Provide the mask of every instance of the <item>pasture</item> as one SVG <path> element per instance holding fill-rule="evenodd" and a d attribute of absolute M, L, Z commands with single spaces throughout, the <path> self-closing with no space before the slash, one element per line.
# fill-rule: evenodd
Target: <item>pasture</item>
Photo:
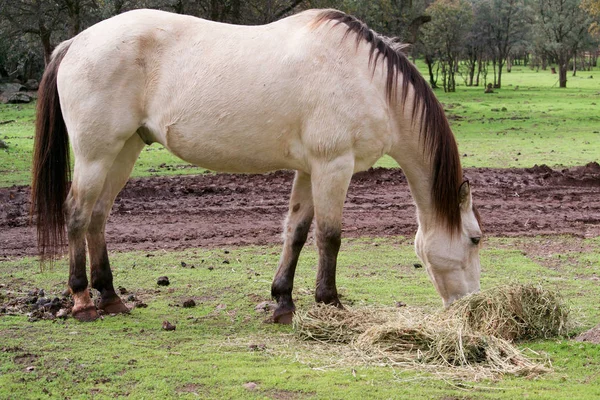
<path fill-rule="evenodd" d="M 576 77 L 569 77 L 568 89 L 559 89 L 556 84 L 557 76 L 547 71 L 535 71 L 525 67 L 514 66 L 512 72 L 504 75 L 504 87 L 490 94 L 484 94 L 483 87 L 459 87 L 456 93 L 445 93 L 441 90 L 435 91 L 438 98 L 444 105 L 458 141 L 463 167 L 520 168 L 544 164 L 553 167 L 582 165 L 600 159 L 600 148 L 597 144 L 600 138 L 600 70 L 580 71 Z M 16 184 L 20 185 L 29 184 L 33 139 L 34 105 L 0 105 L 0 122 L 15 121 L 0 125 L 0 138 L 7 143 L 9 149 L 0 151 L 0 187 Z M 202 173 L 206 170 L 181 161 L 158 144 L 144 148 L 131 177 L 155 176 Z M 396 168 L 397 164 L 389 157 L 384 157 L 375 165 L 388 168 Z"/>
<path fill-rule="evenodd" d="M 249 246 L 215 245 L 172 250 L 124 251 L 111 253 L 115 284 L 124 287 L 122 298 L 148 305 L 134 309 L 130 315 L 110 316 L 93 323 L 79 323 L 73 319 L 28 321 L 26 300 L 33 289 L 43 288 L 47 297 L 62 297 L 68 274 L 67 260 L 61 260 L 52 268 L 41 271 L 35 258 L 0 255 L 0 323 L 0 398 L 253 398 L 292 399 L 317 398 L 505 399 L 524 398 L 547 399 L 591 399 L 600 397 L 600 346 L 561 338 L 517 343 L 518 347 L 553 368 L 553 372 L 539 376 L 499 376 L 491 380 L 475 380 L 386 366 L 348 362 L 341 357 L 342 349 L 299 340 L 290 327 L 268 323 L 268 315 L 254 308 L 270 298 L 270 283 L 279 259 L 280 246 L 274 242 Z M 485 95 L 482 88 L 459 87 L 455 94 L 436 93 L 446 109 L 458 141 L 464 167 L 525 168 L 542 163 L 554 168 L 577 166 L 600 160 L 600 71 L 570 75 L 567 90 L 553 86 L 558 76 L 514 66 L 512 73 L 503 75 L 504 88 Z M 487 235 L 482 252 L 482 289 L 509 282 L 539 284 L 558 291 L 573 308 L 574 335 L 599 323 L 600 238 L 556 234 L 537 236 L 534 227 L 526 236 L 507 237 L 499 230 Z M 352 306 L 392 306 L 400 301 L 431 313 L 440 311 L 441 301 L 423 269 L 416 269 L 412 236 L 361 237 L 355 232 L 352 239 L 344 237 L 339 259 L 338 280 L 342 303 Z M 28 106 L 0 106 L 0 122 L 15 120 L 0 126 L 0 137 L 9 147 L 0 151 L 0 187 L 28 184 L 35 108 Z M 204 171 L 181 162 L 155 144 L 145 149 L 133 173 L 133 177 L 199 173 Z M 297 308 L 308 309 L 313 303 L 317 256 L 314 244 L 310 243 L 300 257 L 294 292 Z M 172 284 L 165 288 L 156 284 L 159 276 L 168 276 Z M 163 331 L 162 325 L 164 320 L 176 325 L 176 331 Z M 383 158 L 378 166 L 395 167 L 390 159 Z M 183 308 L 184 301 L 194 299 L 196 307 Z M 108 236 L 108 249 L 117 238 Z M 597 206 L 586 213 L 597 213 Z"/>

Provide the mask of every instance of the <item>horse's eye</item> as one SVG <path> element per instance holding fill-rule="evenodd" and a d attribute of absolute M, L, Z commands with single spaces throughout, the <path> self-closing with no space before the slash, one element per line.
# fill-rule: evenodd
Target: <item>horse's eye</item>
<path fill-rule="evenodd" d="M 476 245 L 478 245 L 480 243 L 480 239 L 482 238 L 479 237 L 472 237 L 471 240 L 472 243 Z"/>

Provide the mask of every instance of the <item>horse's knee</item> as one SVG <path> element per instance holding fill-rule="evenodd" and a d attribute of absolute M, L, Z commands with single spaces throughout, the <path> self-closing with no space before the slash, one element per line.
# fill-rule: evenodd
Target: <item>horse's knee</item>
<path fill-rule="evenodd" d="M 341 228 L 326 227 L 318 230 L 317 237 L 318 245 L 325 253 L 330 254 L 337 254 L 341 245 Z"/>
<path fill-rule="evenodd" d="M 291 241 L 291 246 L 293 250 L 299 252 L 303 247 L 306 242 L 311 225 L 312 219 L 304 219 L 297 224 L 294 228 Z"/>

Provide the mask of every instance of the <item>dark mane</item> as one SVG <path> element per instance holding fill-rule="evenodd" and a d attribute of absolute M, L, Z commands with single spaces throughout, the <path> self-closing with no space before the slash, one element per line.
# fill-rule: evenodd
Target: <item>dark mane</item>
<path fill-rule="evenodd" d="M 335 21 L 335 25 L 343 24 L 347 26 L 346 38 L 353 32 L 356 36 L 357 48 L 362 40 L 370 43 L 369 63 L 375 69 L 380 59 L 387 63 L 386 96 L 392 105 L 398 100 L 398 75 L 402 75 L 400 104 L 403 108 L 409 94 L 407 89 L 412 86 L 415 94 L 412 112 L 413 121 L 420 121 L 420 137 L 427 155 L 432 163 L 432 196 L 435 213 L 446 225 L 451 232 L 456 232 L 461 225 L 459 198 L 459 188 L 462 182 L 462 171 L 456 142 L 447 120 L 442 106 L 425 80 L 403 52 L 396 39 L 383 37 L 372 30 L 365 24 L 356 18 L 336 10 L 325 10 L 316 18 L 316 24 Z"/>

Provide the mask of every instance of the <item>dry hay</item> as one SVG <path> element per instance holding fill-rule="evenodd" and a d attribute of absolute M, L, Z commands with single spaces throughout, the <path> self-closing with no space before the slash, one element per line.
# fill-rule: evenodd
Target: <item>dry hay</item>
<path fill-rule="evenodd" d="M 533 285 L 502 285 L 459 299 L 446 312 L 449 318 L 456 318 L 464 330 L 478 332 L 512 341 L 517 340 L 555 337 L 566 334 L 569 311 L 558 294 Z"/>
<path fill-rule="evenodd" d="M 357 359 L 369 364 L 409 367 L 439 373 L 443 370 L 451 375 L 466 377 L 474 379 L 491 378 L 504 374 L 523 375 L 536 375 L 550 370 L 545 364 L 527 357 L 511 343 L 515 340 L 561 335 L 566 333 L 569 310 L 555 293 L 530 285 L 506 285 L 468 296 L 440 314 L 428 315 L 414 308 L 352 308 L 341 310 L 330 306 L 318 305 L 307 311 L 299 311 L 295 314 L 293 322 L 296 335 L 305 340 L 315 340 L 333 346 L 338 358 L 356 364 Z"/>

